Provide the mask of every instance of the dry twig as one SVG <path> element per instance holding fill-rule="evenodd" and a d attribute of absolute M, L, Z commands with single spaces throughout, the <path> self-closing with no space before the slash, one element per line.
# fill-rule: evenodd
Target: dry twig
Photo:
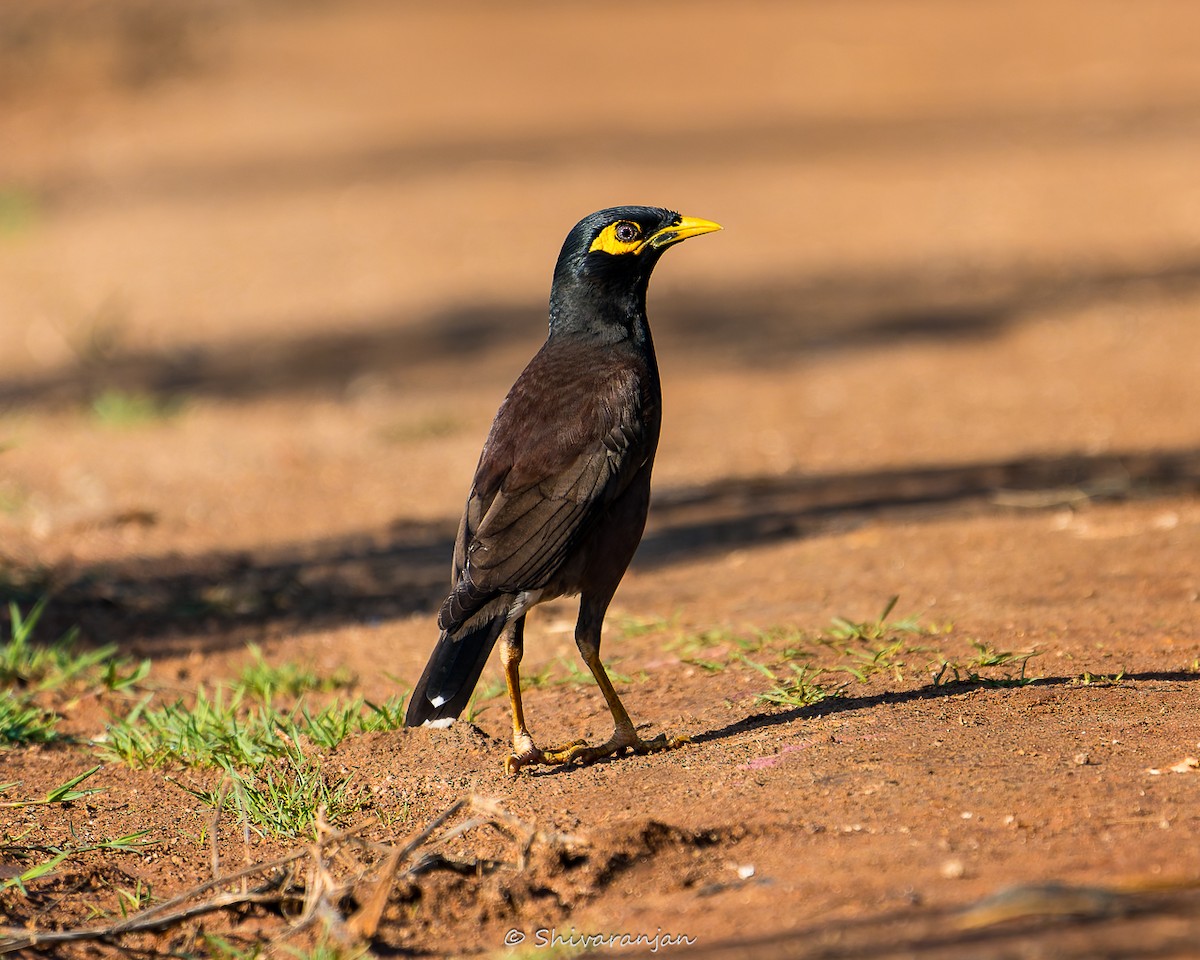
<path fill-rule="evenodd" d="M 482 825 L 491 825 L 520 844 L 515 869 L 525 870 L 532 845 L 536 842 L 571 847 L 585 844 L 579 836 L 543 832 L 503 810 L 494 800 L 466 796 L 431 820 L 403 846 L 365 840 L 361 836 L 370 824 L 361 824 L 343 831 L 334 830 L 324 819 L 324 810 L 319 811 L 314 841 L 269 861 L 255 864 L 221 877 L 214 836 L 212 851 L 213 878 L 175 897 L 146 908 L 108 925 L 56 931 L 0 929 L 0 954 L 86 941 L 113 943 L 130 934 L 164 930 L 201 915 L 251 905 L 301 904 L 301 912 L 291 932 L 299 931 L 320 918 L 340 939 L 371 938 L 378 930 L 387 900 L 397 881 L 439 866 L 452 868 L 463 866 L 435 855 L 412 859 L 421 847 L 438 847 Z M 381 856 L 366 866 L 359 866 L 347 877 L 337 879 L 336 862 L 350 849 Z M 338 907 L 355 889 L 370 886 L 353 916 L 344 918 Z M 442 827 L 460 811 L 471 810 L 477 815 L 438 834 Z M 295 886 L 298 865 L 307 861 L 306 877 L 301 886 Z M 257 875 L 266 875 L 262 883 L 251 887 L 248 880 Z M 233 884 L 237 889 L 213 892 Z M 226 794 L 223 789 L 217 809 Z"/>

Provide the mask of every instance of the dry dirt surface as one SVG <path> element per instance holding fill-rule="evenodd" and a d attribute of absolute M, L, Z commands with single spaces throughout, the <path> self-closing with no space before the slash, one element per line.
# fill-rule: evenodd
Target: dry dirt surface
<path fill-rule="evenodd" d="M 677 957 L 1200 957 L 1200 60 L 1200 6 L 1181 2 L 874 0 L 850 3 L 456 4 L 126 1 L 0 4 L 0 593 L 21 612 L 48 596 L 35 644 L 78 627 L 80 651 L 114 644 L 122 663 L 151 662 L 130 684 L 79 680 L 37 692 L 11 676 L 3 694 L 60 715 L 56 739 L 0 745 L 0 948 L 56 956 L 570 956 L 582 950 Z M 491 665 L 469 718 L 446 730 L 358 730 L 331 747 L 295 742 L 314 784 L 354 797 L 289 839 L 253 824 L 220 765 L 121 762 L 108 729 L 132 712 L 213 695 L 257 662 L 304 667 L 328 681 L 304 696 L 312 712 L 341 696 L 383 704 L 413 684 L 428 653 L 466 484 L 495 406 L 543 335 L 550 268 L 567 228 L 594 208 L 627 202 L 663 204 L 727 227 L 671 253 L 656 272 L 650 306 L 667 398 L 650 528 L 610 613 L 605 652 L 635 722 L 692 741 L 670 753 L 504 776 L 510 720 Z M 609 717 L 574 654 L 570 602 L 538 608 L 527 630 L 527 714 L 540 743 L 608 736 Z M 29 805 L 99 763 L 74 800 Z M 300 777 L 280 759 L 258 772 Z"/>

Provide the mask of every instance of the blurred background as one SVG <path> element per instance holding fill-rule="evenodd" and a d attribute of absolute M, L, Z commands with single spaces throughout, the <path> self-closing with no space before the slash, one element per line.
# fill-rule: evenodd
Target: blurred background
<path fill-rule="evenodd" d="M 1137 455 L 1149 480 L 1190 480 L 1200 444 L 1200 7 L 1185 0 L 746 2 L 427 4 L 362 0 L 5 1 L 0 7 L 0 579 L 9 596 L 35 596 L 48 585 L 77 591 L 73 619 L 159 622 L 186 633 L 206 617 L 286 624 L 287 612 L 424 613 L 441 590 L 456 517 L 487 425 L 504 392 L 543 337 L 550 273 L 565 232 L 586 212 L 617 203 L 652 203 L 721 222 L 727 230 L 673 252 L 656 273 L 650 300 L 669 406 L 656 480 L 661 504 L 709 504 L 717 512 L 651 547 L 650 560 L 705 545 L 704 520 L 743 547 L 791 508 L 778 502 L 765 520 L 758 500 L 796 495 L 803 477 L 909 492 L 926 470 L 959 471 L 951 490 L 1018 484 L 1021 465 L 1071 464 L 1037 482 L 1119 483 Z"/>

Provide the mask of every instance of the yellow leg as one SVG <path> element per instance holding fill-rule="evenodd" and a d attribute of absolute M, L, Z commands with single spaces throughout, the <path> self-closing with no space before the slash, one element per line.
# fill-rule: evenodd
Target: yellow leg
<path fill-rule="evenodd" d="M 676 748 L 690 741 L 687 737 L 673 737 L 661 734 L 647 741 L 639 737 L 631 720 L 611 682 L 600 658 L 598 646 L 585 641 L 579 643 L 582 656 L 597 682 L 613 717 L 614 731 L 609 740 L 597 746 L 589 746 L 583 741 L 576 741 L 562 748 L 541 750 L 535 747 L 524 725 L 520 701 L 519 679 L 517 675 L 518 651 L 514 662 L 507 646 L 502 651 L 514 719 L 514 753 L 506 760 L 506 769 L 511 776 L 517 774 L 522 767 L 535 764 L 558 765 L 576 762 L 586 765 L 627 749 L 637 754 L 642 754 Z"/>
<path fill-rule="evenodd" d="M 505 761 L 506 772 L 510 775 L 516 775 L 521 767 L 533 764 L 553 763 L 544 752 L 535 745 L 525 723 L 520 685 L 519 668 L 523 653 L 523 635 L 524 617 L 520 617 L 506 633 L 501 642 L 501 660 L 505 674 L 506 684 L 512 714 L 513 736 L 513 752 Z M 549 751 L 550 756 L 579 746 L 583 741 L 577 741 L 557 750 Z"/>
<path fill-rule="evenodd" d="M 535 762 L 540 753 L 529 734 L 524 719 L 519 676 L 519 666 L 523 650 L 519 629 L 511 634 L 507 633 L 501 642 L 501 660 L 505 674 L 507 690 L 512 714 L 513 740 L 513 755 L 506 760 L 506 770 L 511 774 L 516 773 L 522 763 Z"/>
<path fill-rule="evenodd" d="M 564 750 L 545 754 L 546 762 L 553 763 L 579 762 L 585 765 L 627 749 L 637 754 L 645 754 L 678 747 L 690 741 L 687 737 L 675 737 L 661 734 L 649 740 L 644 740 L 637 734 L 634 726 L 611 682 L 600 658 L 597 646 L 581 644 L 581 650 L 585 662 L 595 678 L 613 717 L 614 731 L 609 740 L 597 746 L 575 743 Z"/>

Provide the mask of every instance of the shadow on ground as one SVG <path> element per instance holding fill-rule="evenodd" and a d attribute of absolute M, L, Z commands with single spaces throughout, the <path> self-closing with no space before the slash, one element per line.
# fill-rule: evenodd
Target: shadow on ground
<path fill-rule="evenodd" d="M 812 705 L 752 715 L 732 722 L 723 727 L 692 735 L 691 742 L 698 744 L 740 736 L 750 731 L 787 725 L 796 721 L 824 715 L 860 710 L 871 710 L 883 704 L 899 704 L 958 695 L 971 690 L 1019 687 L 1059 687 L 1070 690 L 1080 686 L 1078 677 L 1052 676 L 1015 680 L 956 680 L 930 683 L 913 689 L 860 696 L 833 695 Z M 1182 670 L 1122 672 L 1119 679 L 1123 685 L 1149 682 L 1187 683 L 1200 681 L 1200 673 Z"/>
<path fill-rule="evenodd" d="M 1050 882 L 1004 888 L 975 903 L 957 909 L 922 906 L 918 901 L 904 908 L 852 919 L 816 920 L 787 933 L 697 946 L 686 953 L 695 960 L 883 960 L 890 958 L 975 958 L 979 960 L 1006 960 L 1017 957 L 1055 957 L 1064 960 L 1106 960 L 1118 958 L 1180 958 L 1193 955 L 1200 898 L 1195 882 L 1160 884 L 1158 889 L 1130 890 L 1098 886 L 1075 886 Z M 1165 916 L 1175 918 L 1178 929 L 1166 937 L 1148 924 Z M 1156 930 L 1152 946 L 1147 948 L 1146 929 Z M 657 956 L 657 950 L 634 956 Z"/>
<path fill-rule="evenodd" d="M 1050 956 L 1066 958 L 1189 957 L 1197 934 L 1200 883 L 1186 875 L 1180 878 L 1155 878 L 1139 884 L 1107 885 L 1102 881 L 1084 886 L 1045 880 L 997 889 L 982 899 L 956 907 L 926 906 L 915 897 L 904 909 L 880 911 L 849 919 L 813 920 L 787 932 L 764 937 L 750 937 L 699 946 L 688 954 L 706 960 L 847 960 L 919 956 L 991 958 Z M 696 745 L 744 736 L 747 732 L 788 726 L 798 721 L 846 711 L 873 710 L 879 706 L 962 695 L 963 691 L 1018 686 L 1083 690 L 1077 678 L 1055 675 L 1018 682 L 973 681 L 927 684 L 913 689 L 860 696 L 835 696 L 809 706 L 746 716 L 725 726 L 694 735 Z M 1123 689 L 1148 684 L 1141 692 L 1156 700 L 1163 695 L 1163 685 L 1200 682 L 1196 672 L 1179 670 L 1122 674 Z M 1147 922 L 1164 917 L 1178 918 L 1177 936 L 1156 939 L 1156 946 L 1148 951 L 1140 941 Z M 741 884 L 728 883 L 713 891 L 718 893 Z"/>
<path fill-rule="evenodd" d="M 669 157 L 672 169 L 693 166 L 709 170 L 744 160 L 806 162 L 815 158 L 844 155 L 927 154 L 931 148 L 970 151 L 1004 149 L 1015 143 L 1049 149 L 1087 145 L 1103 149 L 1112 144 L 1194 138 L 1200 126 L 1200 102 L 1185 100 L 1173 103 L 1125 105 L 1109 103 L 1102 108 L 1050 107 L 869 117 L 817 116 L 686 126 L 633 120 L 623 127 L 609 123 L 605 135 L 620 141 L 630 156 Z M 560 126 L 551 133 L 459 134 L 441 138 L 384 137 L 372 143 L 331 141 L 324 150 L 301 153 L 283 151 L 221 162 L 209 158 L 145 164 L 100 179 L 88 174 L 61 173 L 30 186 L 52 207 L 81 207 L 200 198 L 285 195 L 380 182 L 405 182 L 491 163 L 546 168 L 585 164 L 595 160 L 596 131 L 583 123 L 575 129 Z M 185 28 L 176 31 L 177 43 L 186 37 Z"/>
<path fill-rule="evenodd" d="M 872 270 L 783 278 L 742 288 L 675 294 L 651 305 L 660 354 L 682 357 L 705 355 L 758 369 L 826 350 L 872 347 L 900 340 L 988 337 L 1041 311 L 1115 300 L 1143 303 L 1200 291 L 1200 260 L 1187 259 L 1146 265 L 1092 263 L 1037 270 L 1013 266 L 979 270 L 953 270 L 918 264 L 888 273 Z M 274 395 L 339 395 L 361 382 L 399 384 L 426 368 L 460 364 L 508 345 L 526 343 L 531 354 L 543 334 L 546 308 L 542 301 L 516 304 L 485 303 L 445 308 L 424 316 L 379 315 L 347 324 L 333 316 L 295 325 L 299 329 L 323 329 L 331 332 L 312 335 L 246 338 L 215 346 L 159 351 L 123 351 L 101 332 L 69 365 L 34 376 L 0 380 L 0 407 L 56 406 L 84 402 L 109 389 L 165 397 L 210 397 L 241 402 Z"/>
<path fill-rule="evenodd" d="M 28 605 L 47 592 L 54 596 L 43 620 L 47 639 L 77 624 L 90 642 L 116 643 L 143 656 L 197 646 L 216 648 L 253 639 L 351 623 L 368 623 L 435 610 L 446 590 L 456 519 L 427 523 L 397 522 L 388 530 L 240 553 L 214 552 L 195 556 L 134 558 L 84 569 L 29 570 L 0 567 L 0 600 Z M 1093 456 L 1078 455 L 839 475 L 731 479 L 696 488 L 668 490 L 656 495 L 648 530 L 634 563 L 642 568 L 655 567 L 726 551 L 843 529 L 879 515 L 903 515 L 908 522 L 922 522 L 952 514 L 1060 507 L 1095 499 L 1125 499 L 1200 491 L 1200 449 Z"/>

